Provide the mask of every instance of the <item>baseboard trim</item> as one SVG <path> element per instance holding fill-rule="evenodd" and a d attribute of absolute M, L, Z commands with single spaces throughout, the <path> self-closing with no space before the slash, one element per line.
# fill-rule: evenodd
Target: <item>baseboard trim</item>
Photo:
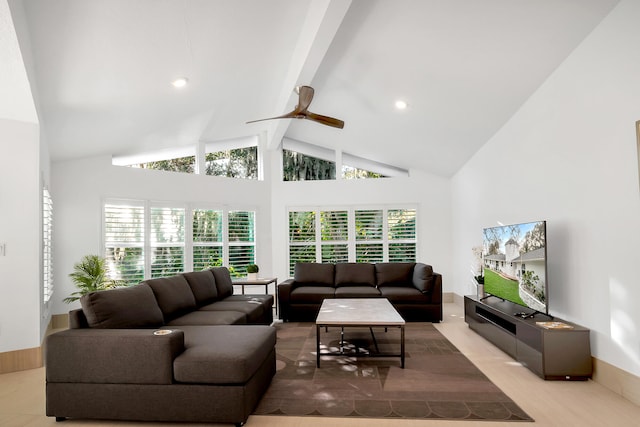
<path fill-rule="evenodd" d="M 24 349 L 0 353 L 0 374 L 2 374 L 42 367 L 42 351 L 41 347 L 36 347 L 34 348 Z"/>
<path fill-rule="evenodd" d="M 635 404 L 640 407 L 640 377 L 634 375 L 628 372 L 596 358 L 593 358 L 593 380 L 598 383 Z"/>

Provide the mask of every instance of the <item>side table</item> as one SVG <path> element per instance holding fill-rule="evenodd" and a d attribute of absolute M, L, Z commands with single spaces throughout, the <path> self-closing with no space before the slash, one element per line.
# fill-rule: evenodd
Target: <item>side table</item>
<path fill-rule="evenodd" d="M 243 296 L 245 293 L 245 286 L 250 285 L 265 285 L 265 294 L 269 296 L 269 285 L 274 282 L 274 306 L 276 310 L 276 314 L 278 313 L 277 288 L 277 278 L 259 278 L 253 279 L 243 278 L 240 278 L 232 280 L 233 285 L 237 285 L 241 286 L 241 291 Z"/>

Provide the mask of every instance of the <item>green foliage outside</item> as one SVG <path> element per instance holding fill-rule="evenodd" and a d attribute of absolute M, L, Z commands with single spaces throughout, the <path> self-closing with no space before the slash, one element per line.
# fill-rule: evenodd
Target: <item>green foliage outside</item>
<path fill-rule="evenodd" d="M 258 179 L 258 151 L 257 146 L 243 148 L 226 150 L 205 154 L 205 175 L 220 176 L 232 178 Z"/>
<path fill-rule="evenodd" d="M 79 263 L 74 264 L 74 271 L 69 276 L 78 290 L 74 292 L 68 297 L 63 300 L 66 304 L 79 300 L 82 296 L 92 292 L 113 288 L 124 285 L 123 281 L 113 280 L 108 277 L 106 263 L 106 259 L 96 255 L 85 255 Z"/>
<path fill-rule="evenodd" d="M 492 270 L 485 268 L 484 271 L 484 288 L 485 292 L 517 303 L 522 305 L 526 305 L 519 296 L 518 283 L 517 281 L 506 279 Z"/>
<path fill-rule="evenodd" d="M 195 156 L 187 156 L 187 157 L 165 160 L 135 164 L 130 166 L 139 168 L 165 171 L 189 173 L 194 173 L 195 169 Z"/>
<path fill-rule="evenodd" d="M 283 148 L 282 152 L 283 170 L 283 181 L 290 181 L 319 180 L 332 180 L 336 179 L 336 169 L 335 162 L 333 162 L 306 155 L 289 150 Z"/>

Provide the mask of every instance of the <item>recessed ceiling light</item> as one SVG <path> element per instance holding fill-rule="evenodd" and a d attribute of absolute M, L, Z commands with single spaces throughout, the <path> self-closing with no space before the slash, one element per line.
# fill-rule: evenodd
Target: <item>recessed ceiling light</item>
<path fill-rule="evenodd" d="M 399 100 L 395 102 L 395 107 L 400 110 L 402 110 L 406 109 L 408 105 L 407 102 L 406 102 L 402 100 Z"/>
<path fill-rule="evenodd" d="M 172 80 L 172 85 L 177 88 L 179 88 L 183 87 L 187 84 L 188 80 L 187 78 L 181 77 L 179 78 L 178 78 L 173 81 Z"/>

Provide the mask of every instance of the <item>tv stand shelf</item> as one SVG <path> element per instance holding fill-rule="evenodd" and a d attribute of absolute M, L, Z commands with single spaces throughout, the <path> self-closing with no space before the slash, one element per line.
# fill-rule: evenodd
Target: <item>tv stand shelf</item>
<path fill-rule="evenodd" d="M 592 376 L 592 362 L 590 350 L 589 329 L 540 313 L 536 313 L 533 317 L 523 318 L 515 314 L 522 311 L 522 307 L 495 297 L 491 297 L 481 300 L 474 296 L 464 296 L 465 320 L 469 327 L 542 378 L 549 380 L 586 380 Z M 572 329 L 547 329 L 535 323 L 542 321 L 553 321 L 562 322 L 572 326 Z"/>

